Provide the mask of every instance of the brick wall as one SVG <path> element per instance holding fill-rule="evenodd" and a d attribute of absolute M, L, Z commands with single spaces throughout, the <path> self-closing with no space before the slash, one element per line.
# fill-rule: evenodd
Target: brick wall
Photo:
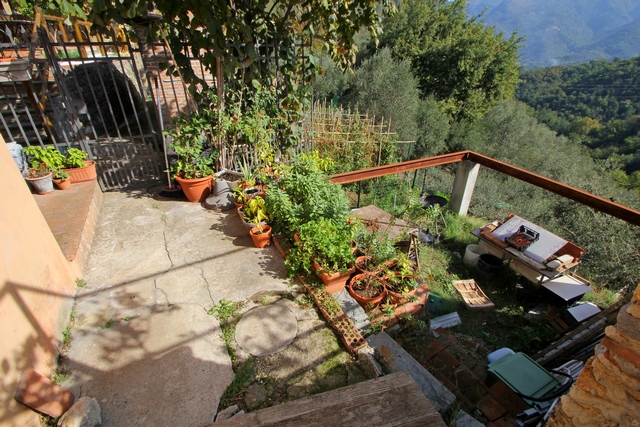
<path fill-rule="evenodd" d="M 155 98 L 158 93 L 161 104 L 163 120 L 165 129 L 170 127 L 173 119 L 183 112 L 190 112 L 188 104 L 188 96 L 187 89 L 178 76 L 168 76 L 165 71 L 160 70 L 159 65 L 162 61 L 171 63 L 170 55 L 167 48 L 164 47 L 161 42 L 153 45 L 143 42 L 140 46 L 147 73 L 147 79 L 149 77 Z M 214 83 L 214 76 L 202 67 L 199 60 L 191 60 L 191 66 L 197 76 L 204 79 L 209 84 Z M 146 40 L 146 27 L 139 26 L 135 28 L 138 34 L 139 40 Z M 155 81 L 156 77 L 158 79 L 159 87 L 156 93 Z"/>
<path fill-rule="evenodd" d="M 623 307 L 619 313 L 616 326 L 607 327 L 605 337 L 600 345 L 596 347 L 595 355 L 589 359 L 575 384 L 571 388 L 569 394 L 562 397 L 547 425 L 560 427 L 571 426 L 640 426 L 640 285 L 636 288 L 631 302 Z"/>

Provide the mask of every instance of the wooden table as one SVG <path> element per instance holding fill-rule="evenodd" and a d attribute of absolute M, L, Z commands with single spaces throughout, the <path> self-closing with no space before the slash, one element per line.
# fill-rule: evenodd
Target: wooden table
<path fill-rule="evenodd" d="M 504 222 L 496 221 L 470 232 L 477 237 L 482 244 L 486 245 L 489 252 L 512 263 L 511 268 L 536 284 L 540 284 L 545 281 L 560 276 L 578 265 L 584 250 L 544 229 L 528 221 L 516 216 L 511 215 Z M 522 252 L 505 242 L 505 238 L 517 231 L 519 225 L 524 225 L 539 233 L 539 239 Z M 560 263 L 556 268 L 550 266 L 550 261 L 558 259 L 571 259 Z M 518 271 L 521 265 L 525 268 L 520 269 L 525 271 Z M 530 270 L 534 274 L 527 274 Z"/>

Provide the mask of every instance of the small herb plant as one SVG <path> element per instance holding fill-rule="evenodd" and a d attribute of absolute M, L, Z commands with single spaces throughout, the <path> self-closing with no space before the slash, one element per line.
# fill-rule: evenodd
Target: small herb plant
<path fill-rule="evenodd" d="M 69 178 L 70 177 L 70 173 L 63 170 L 56 170 L 54 173 L 53 177 L 54 179 L 63 181 Z"/>
<path fill-rule="evenodd" d="M 77 168 L 84 167 L 86 163 L 84 163 L 88 156 L 85 152 L 79 149 L 75 148 L 69 148 L 65 157 L 64 163 L 66 168 Z"/>
<path fill-rule="evenodd" d="M 312 273 L 312 259 L 328 274 L 347 271 L 354 264 L 355 260 L 350 243 L 352 236 L 352 228 L 346 219 L 335 222 L 325 218 L 315 221 L 311 221 L 301 225 L 299 229 L 299 241 L 291 251 L 286 261 L 290 276 L 302 271 Z"/>
<path fill-rule="evenodd" d="M 174 123 L 174 128 L 167 133 L 172 137 L 171 145 L 177 156 L 177 158 L 170 168 L 170 172 L 174 175 L 186 179 L 191 179 L 202 178 L 214 174 L 214 163 L 218 156 L 217 152 L 211 148 L 211 142 L 219 133 L 206 115 L 196 112 L 190 115 L 183 114 L 176 119 Z"/>
<path fill-rule="evenodd" d="M 24 153 L 29 156 L 29 163 L 32 169 L 40 171 L 45 169 L 49 171 L 55 171 L 62 168 L 64 166 L 65 158 L 63 154 L 54 146 L 43 147 L 39 146 L 30 146 L 23 149 Z"/>

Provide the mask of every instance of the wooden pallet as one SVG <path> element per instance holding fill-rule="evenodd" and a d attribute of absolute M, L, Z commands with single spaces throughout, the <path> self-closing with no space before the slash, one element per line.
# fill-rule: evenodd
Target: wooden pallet
<path fill-rule="evenodd" d="M 495 308 L 495 304 L 486 296 L 482 290 L 473 279 L 468 280 L 453 281 L 453 286 L 463 299 L 466 307 L 470 310 L 489 310 Z"/>

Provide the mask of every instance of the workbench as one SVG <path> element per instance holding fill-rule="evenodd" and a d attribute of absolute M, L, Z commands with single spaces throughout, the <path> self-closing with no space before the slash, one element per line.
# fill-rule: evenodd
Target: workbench
<path fill-rule="evenodd" d="M 495 221 L 480 228 L 471 231 L 479 240 L 480 245 L 489 253 L 509 262 L 509 267 L 537 285 L 560 276 L 577 266 L 580 262 L 580 258 L 584 253 L 583 249 L 524 219 L 511 214 L 504 222 Z M 537 240 L 527 247 L 521 250 L 508 244 L 506 240 L 519 230 L 522 225 L 538 234 Z"/>

